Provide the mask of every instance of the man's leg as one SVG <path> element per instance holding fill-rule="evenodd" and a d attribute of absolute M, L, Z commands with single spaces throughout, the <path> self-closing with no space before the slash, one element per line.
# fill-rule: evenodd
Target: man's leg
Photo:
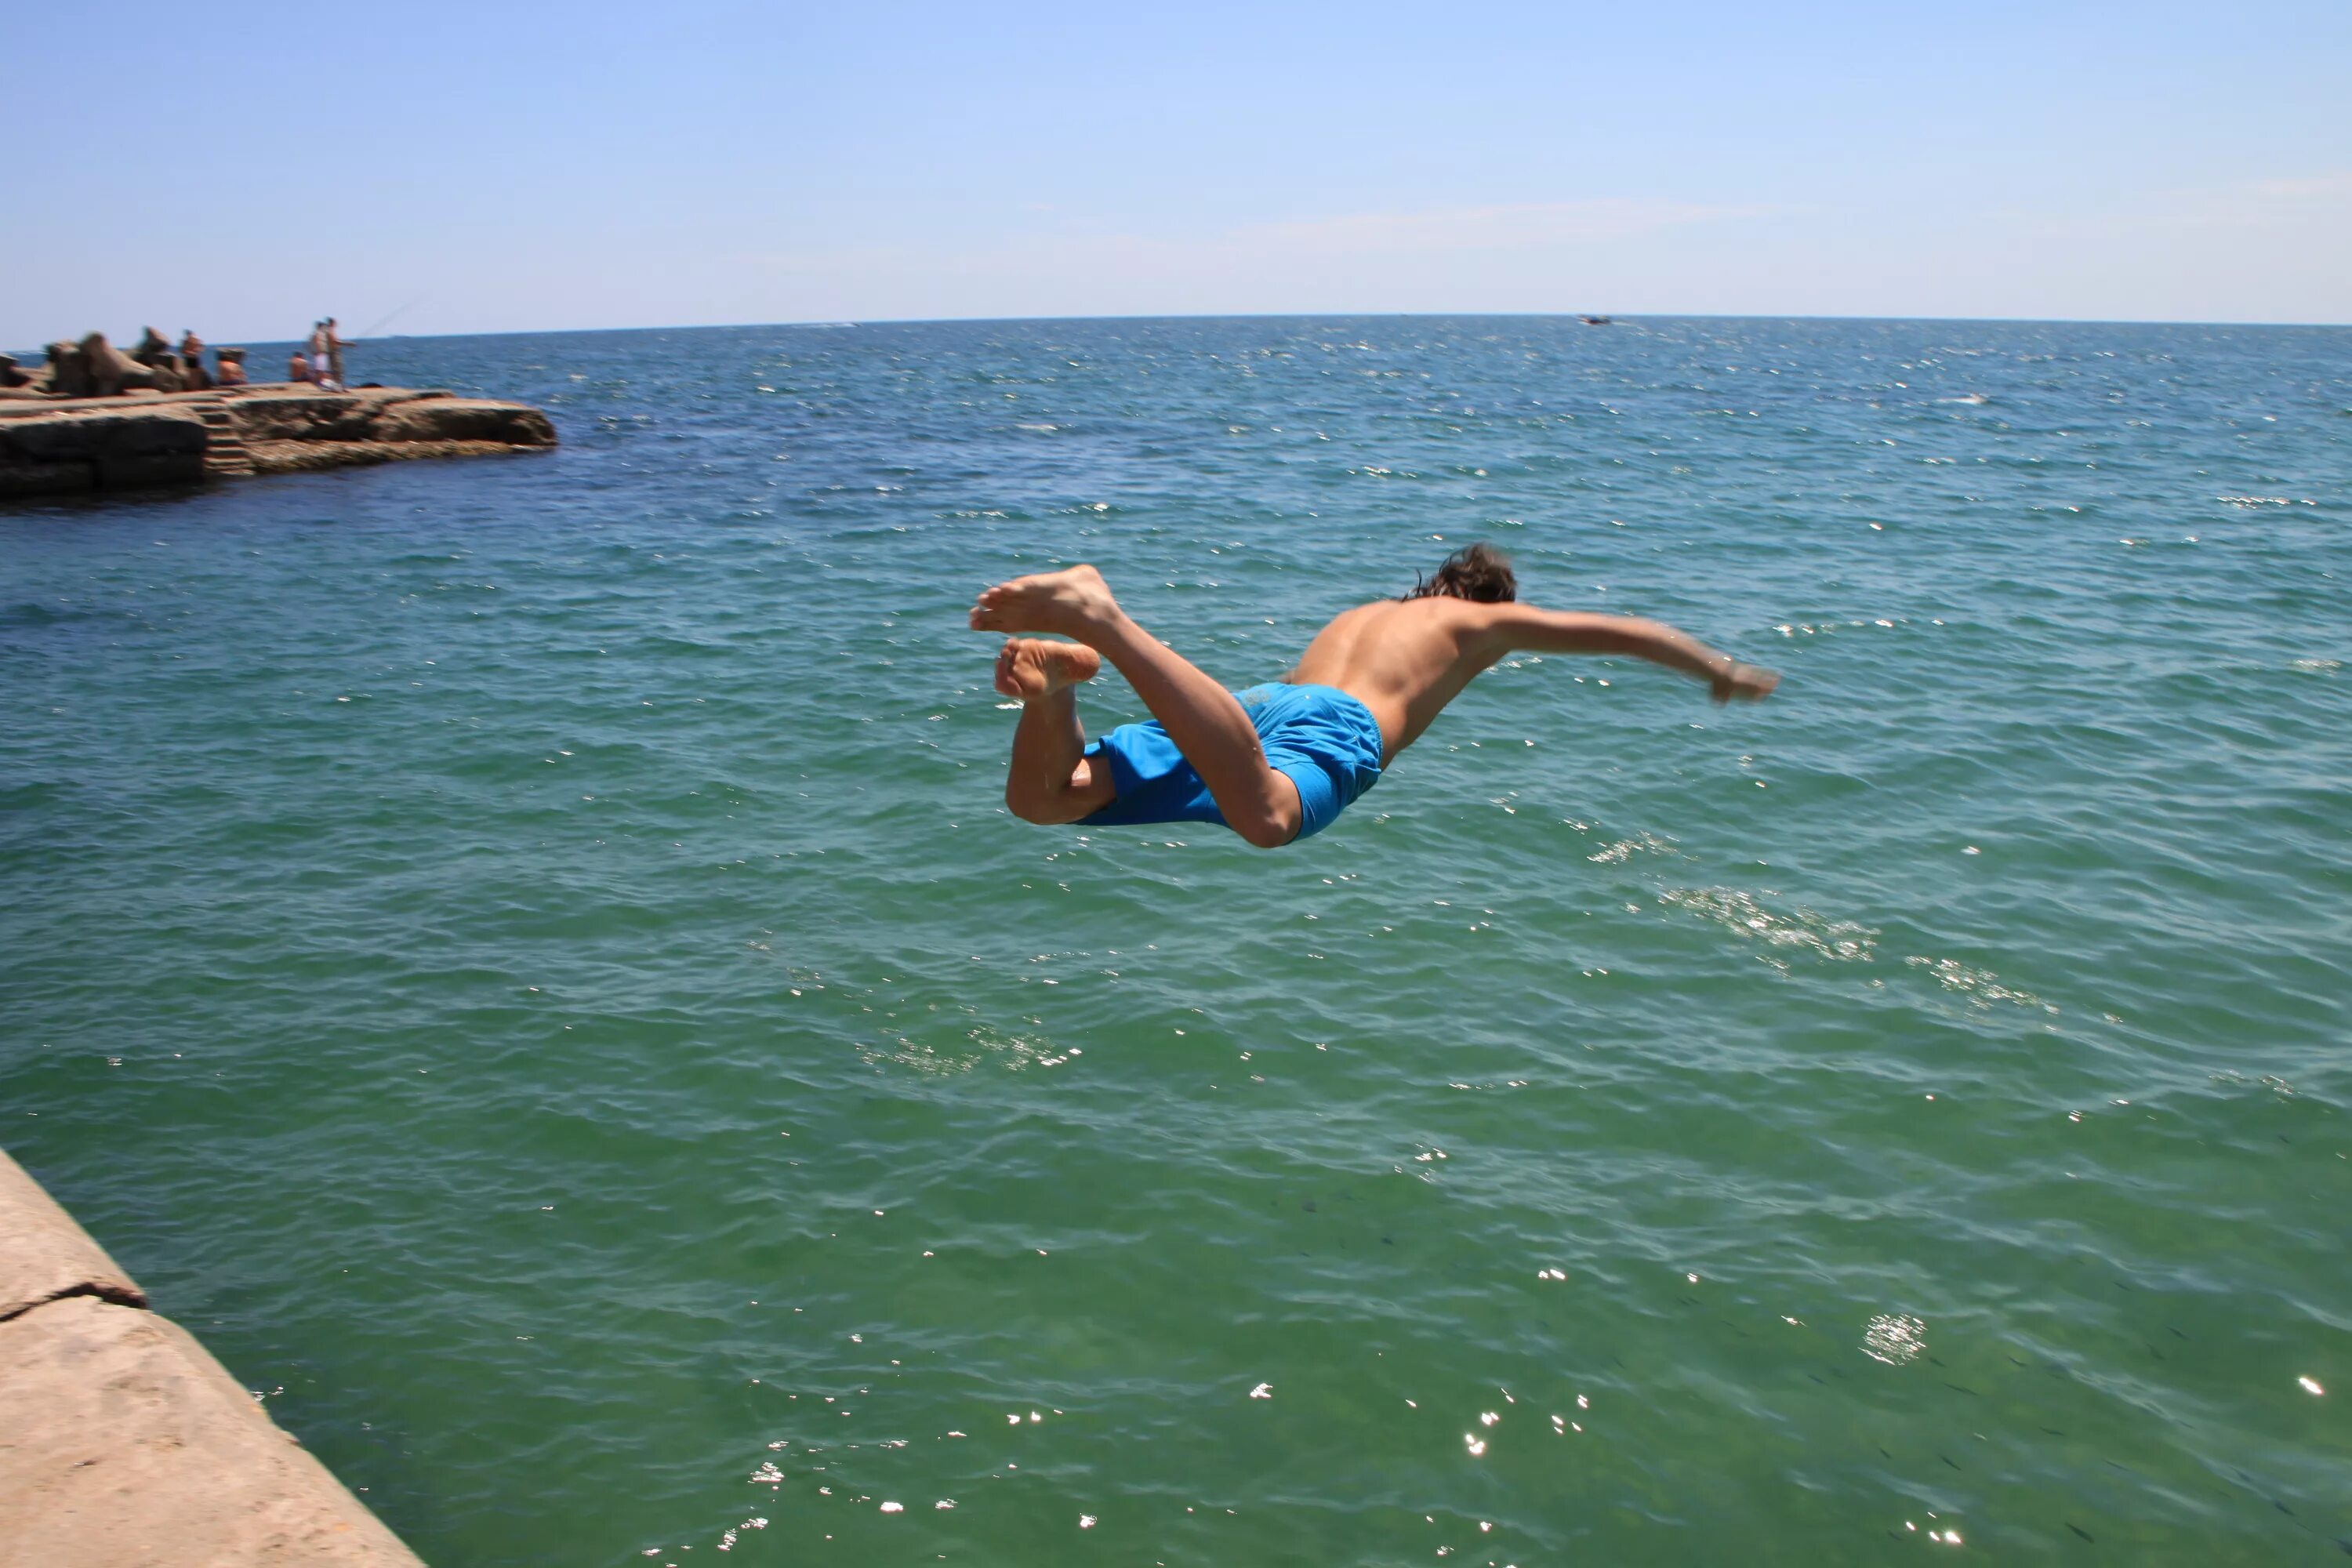
<path fill-rule="evenodd" d="M 1124 675 L 1209 789 L 1228 826 L 1255 846 L 1275 848 L 1296 837 L 1302 818 L 1296 784 L 1266 763 L 1257 733 L 1239 702 L 1222 685 L 1146 633 L 1120 609 L 1097 571 L 1085 564 L 1062 572 L 1017 578 L 984 591 L 970 614 L 975 630 L 1058 633 L 1097 651 Z"/>
<path fill-rule="evenodd" d="M 1015 816 L 1033 823 L 1056 825 L 1078 820 L 1108 804 L 1117 792 L 1108 768 L 1097 769 L 1084 758 L 1085 736 L 1076 711 L 1074 689 L 1097 672 L 1101 659 L 1092 650 L 1077 644 L 1017 639 L 1008 641 L 999 654 L 994 680 L 997 691 L 1024 702 L 1007 773 L 1006 804 Z"/>

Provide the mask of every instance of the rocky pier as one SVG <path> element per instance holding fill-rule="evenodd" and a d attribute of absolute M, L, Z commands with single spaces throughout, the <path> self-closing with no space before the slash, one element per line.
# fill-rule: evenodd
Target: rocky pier
<path fill-rule="evenodd" d="M 416 1557 L 289 1433 L 186 1331 L 150 1309 L 146 1295 L 23 1169 L 0 1151 L 0 1565 L 70 1564 L 77 1568 L 156 1568 L 175 1564 L 318 1564 L 324 1568 L 424 1568 Z"/>
<path fill-rule="evenodd" d="M 427 458 L 505 454 L 550 448 L 557 436 L 545 413 L 523 404 L 458 396 L 447 391 L 373 386 L 331 391 L 299 384 L 269 384 L 172 393 L 141 391 L 110 396 L 66 397 L 19 393 L 0 401 L 0 500 L 202 483 L 207 480 Z"/>

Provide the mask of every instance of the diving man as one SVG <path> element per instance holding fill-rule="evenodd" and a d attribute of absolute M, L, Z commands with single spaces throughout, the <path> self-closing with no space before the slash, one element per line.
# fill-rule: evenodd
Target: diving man
<path fill-rule="evenodd" d="M 1177 821 L 1221 822 L 1256 847 L 1278 847 L 1327 827 L 1475 677 L 1510 652 L 1633 655 L 1708 682 L 1715 701 L 1757 700 L 1773 691 L 1780 676 L 1717 652 L 1674 627 L 1637 617 L 1545 610 L 1516 603 L 1516 580 L 1505 557 L 1484 543 L 1451 554 L 1433 577 L 1400 599 L 1372 602 L 1340 613 L 1313 639 L 1293 670 L 1280 681 L 1233 693 L 1131 621 L 1092 565 L 1016 578 L 982 592 L 969 616 L 972 628 L 1010 635 L 996 659 L 995 689 L 1024 703 L 1013 746 L 1005 798 L 1013 815 L 1031 823 L 1104 826 Z M 1154 717 L 1088 742 L 1077 715 L 1074 689 L 1095 677 L 1106 658 L 1126 678 Z M 1014 634 L 1048 633 L 1069 642 Z"/>

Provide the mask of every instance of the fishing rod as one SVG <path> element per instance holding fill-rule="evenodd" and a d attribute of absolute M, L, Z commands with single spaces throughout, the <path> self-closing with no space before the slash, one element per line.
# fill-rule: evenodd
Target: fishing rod
<path fill-rule="evenodd" d="M 361 339 L 371 339 L 376 337 L 382 329 L 406 313 L 429 297 L 429 292 L 422 294 L 387 315 L 359 334 Z"/>

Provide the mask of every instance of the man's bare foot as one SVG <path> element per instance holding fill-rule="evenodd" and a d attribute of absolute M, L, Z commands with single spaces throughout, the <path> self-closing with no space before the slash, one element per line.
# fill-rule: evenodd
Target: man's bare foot
<path fill-rule="evenodd" d="M 1027 638 L 1008 639 L 998 655 L 994 677 L 994 689 L 1006 697 L 1027 701 L 1047 697 L 1094 678 L 1101 667 L 1100 655 L 1081 644 Z"/>
<path fill-rule="evenodd" d="M 1087 642 L 1092 633 L 1120 616 L 1118 607 L 1101 574 L 1092 565 L 1083 564 L 1057 572 L 1018 577 L 983 591 L 969 615 L 972 629 L 1012 633 L 1033 632 L 1055 633 Z"/>
<path fill-rule="evenodd" d="M 1776 689 L 1780 679 L 1779 673 L 1761 667 L 1732 661 L 1711 679 L 1712 700 L 1719 704 L 1734 700 L 1753 701 L 1761 700 Z"/>

